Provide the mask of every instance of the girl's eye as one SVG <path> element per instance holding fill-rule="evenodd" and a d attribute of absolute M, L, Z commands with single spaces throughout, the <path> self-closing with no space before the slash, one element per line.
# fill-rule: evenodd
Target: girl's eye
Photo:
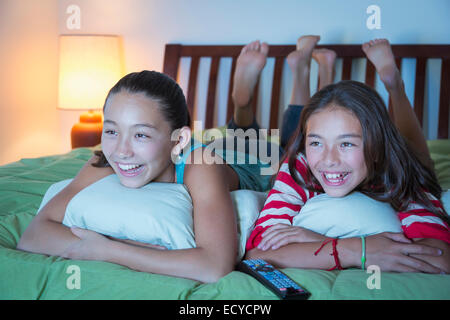
<path fill-rule="evenodd" d="M 343 147 L 351 147 L 356 146 L 352 143 L 346 142 L 344 142 L 340 145 Z"/>
<path fill-rule="evenodd" d="M 320 145 L 321 144 L 317 141 L 313 141 L 312 143 L 311 141 L 309 145 L 315 147 Z"/>
<path fill-rule="evenodd" d="M 105 134 L 110 135 L 117 135 L 117 132 L 115 130 L 109 129 L 105 129 L 104 132 Z"/>
<path fill-rule="evenodd" d="M 138 138 L 141 139 L 150 138 L 148 135 L 141 133 L 139 133 L 135 135 L 137 139 Z"/>

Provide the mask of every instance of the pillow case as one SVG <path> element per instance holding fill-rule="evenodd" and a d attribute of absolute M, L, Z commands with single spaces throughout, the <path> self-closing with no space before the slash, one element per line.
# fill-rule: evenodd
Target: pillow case
<path fill-rule="evenodd" d="M 239 257 L 242 258 L 245 254 L 246 242 L 254 228 L 255 223 L 264 204 L 268 193 L 249 190 L 237 190 L 231 192 L 231 195 L 235 210 L 237 214 L 237 221 L 239 244 Z"/>
<path fill-rule="evenodd" d="M 102 234 L 121 239 L 129 239 L 164 246 L 170 249 L 182 249 L 195 247 L 193 229 L 192 206 L 191 197 L 183 184 L 163 183 L 151 183 L 136 189 L 125 187 L 120 182 L 117 175 L 113 174 L 95 182 L 75 195 L 68 204 L 62 224 L 69 227 L 74 226 L 95 231 Z M 44 197 L 41 207 L 57 193 L 67 185 L 71 180 L 65 180 L 52 185 Z"/>
<path fill-rule="evenodd" d="M 346 196 L 339 198 L 331 197 L 324 193 L 309 199 L 298 215 L 293 218 L 293 225 L 303 227 L 331 238 L 344 238 L 376 234 L 384 232 L 402 232 L 401 225 L 396 212 L 388 203 L 377 201 L 359 192 L 352 192 Z"/>
<path fill-rule="evenodd" d="M 401 225 L 396 212 L 389 204 L 377 201 L 359 192 L 354 192 L 342 198 L 333 198 L 324 193 L 309 199 L 305 205 L 301 209 L 300 213 L 293 218 L 293 225 L 305 228 L 329 237 L 334 237 L 343 238 L 377 234 L 384 232 L 402 232 Z M 239 217 L 240 242 L 241 250 L 245 250 L 245 244 L 253 229 L 258 216 L 264 205 L 267 193 L 251 191 L 252 190 L 240 190 L 231 192 Z M 442 193 L 441 200 L 447 213 L 450 213 L 450 190 Z"/>
<path fill-rule="evenodd" d="M 137 189 L 128 188 L 121 185 L 117 176 L 113 174 L 96 182 L 79 192 L 69 203 L 62 223 L 69 227 L 74 226 L 95 231 L 102 234 L 121 239 L 127 239 L 164 246 L 170 249 L 182 249 L 196 247 L 193 229 L 192 200 L 185 186 L 180 184 L 153 182 Z M 245 244 L 266 198 L 266 193 L 247 190 L 239 190 L 230 192 L 237 217 L 239 249 L 238 260 L 242 259 L 245 253 Z M 73 180 L 71 178 L 54 184 L 46 191 L 38 212 L 53 197 Z"/>

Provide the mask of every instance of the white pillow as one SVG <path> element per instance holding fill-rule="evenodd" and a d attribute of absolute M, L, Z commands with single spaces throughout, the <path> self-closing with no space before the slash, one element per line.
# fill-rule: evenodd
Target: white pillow
<path fill-rule="evenodd" d="M 238 217 L 237 220 L 239 243 L 239 257 L 242 258 L 245 254 L 246 242 L 254 228 L 255 223 L 264 205 L 268 193 L 249 190 L 237 190 L 230 193 L 233 201 L 234 207 Z"/>
<path fill-rule="evenodd" d="M 401 225 L 396 212 L 388 203 L 377 201 L 359 192 L 354 192 L 344 197 L 338 198 L 331 197 L 324 193 L 309 199 L 302 208 L 299 214 L 294 217 L 293 222 L 293 226 L 299 226 L 329 237 L 335 237 L 344 238 L 376 234 L 384 232 L 402 232 Z M 239 215 L 240 239 L 241 250 L 245 250 L 245 244 L 252 230 L 267 197 L 266 193 L 247 190 L 240 190 L 231 193 L 236 193 L 234 197 Z M 441 200 L 447 213 L 450 213 L 450 190 L 442 193 Z"/>
<path fill-rule="evenodd" d="M 69 227 L 74 226 L 95 231 L 99 233 L 121 239 L 129 239 L 147 243 L 162 245 L 170 249 L 182 249 L 195 247 L 195 240 L 193 231 L 192 200 L 184 185 L 171 183 L 151 183 L 141 188 L 135 189 L 128 188 L 121 185 L 116 175 L 110 175 L 85 188 L 70 201 L 66 209 L 63 224 Z M 266 198 L 266 193 L 247 190 L 239 190 L 231 192 L 232 199 L 238 218 L 239 253 L 237 258 L 241 260 L 245 253 L 245 245 Z M 73 180 L 69 179 L 53 184 L 47 191 L 40 206 L 39 211 L 47 202 Z"/>
<path fill-rule="evenodd" d="M 303 227 L 331 238 L 345 238 L 366 235 L 371 235 L 384 232 L 402 232 L 401 225 L 396 212 L 388 203 L 377 201 L 359 192 L 354 192 L 346 196 L 338 198 L 331 197 L 324 193 L 309 199 L 298 215 L 293 218 L 293 225 Z"/>
<path fill-rule="evenodd" d="M 121 239 L 128 239 L 165 246 L 169 249 L 182 249 L 195 247 L 193 229 L 192 206 L 191 197 L 183 184 L 163 183 L 151 183 L 136 189 L 124 187 L 119 181 L 117 175 L 109 175 L 84 189 L 73 197 L 67 206 L 64 218 L 62 223 L 69 227 L 74 226 L 95 231 L 102 234 Z M 68 184 L 72 180 L 65 180 L 51 186 L 44 197 L 42 206 L 53 196 Z"/>

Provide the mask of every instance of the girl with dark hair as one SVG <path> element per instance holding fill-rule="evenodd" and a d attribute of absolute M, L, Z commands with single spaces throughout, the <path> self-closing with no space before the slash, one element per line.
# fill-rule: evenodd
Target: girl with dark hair
<path fill-rule="evenodd" d="M 194 279 L 212 283 L 233 270 L 237 254 L 237 232 L 234 209 L 229 191 L 236 190 L 240 183 L 238 174 L 227 164 L 186 161 L 187 157 L 202 159 L 203 144 L 192 145 L 189 113 L 182 90 L 174 80 L 161 73 L 153 71 L 143 71 L 126 75 L 109 91 L 104 106 L 104 125 L 102 137 L 102 151 L 90 159 L 68 186 L 48 202 L 34 219 L 21 238 L 17 248 L 22 250 L 77 259 L 107 261 L 123 265 L 136 270 Z M 126 187 L 139 188 L 151 182 L 180 183 L 185 185 L 193 202 L 193 226 L 196 247 L 182 250 L 165 250 L 160 246 L 111 238 L 87 229 L 69 228 L 62 224 L 66 208 L 70 200 L 80 191 L 95 182 L 114 173 L 118 176 L 120 183 Z"/>
<path fill-rule="evenodd" d="M 303 109 L 297 129 L 290 142 L 273 186 L 247 243 L 247 258 L 262 258 L 280 267 L 296 267 L 329 269 L 377 265 L 384 271 L 444 273 L 450 273 L 450 235 L 447 215 L 440 200 L 442 190 L 431 167 L 428 150 L 416 119 L 404 92 L 403 84 L 387 40 L 375 40 L 363 45 L 363 49 L 374 64 L 393 100 L 397 127 L 413 142 L 417 150 L 412 149 L 391 121 L 385 105 L 378 93 L 364 84 L 354 81 L 344 81 L 326 86 L 309 100 L 309 87 L 303 92 L 302 103 L 307 104 Z M 332 239 L 298 226 L 293 226 L 293 221 L 307 201 L 320 194 L 338 198 L 350 195 L 354 190 L 378 201 L 389 203 L 398 215 L 403 233 L 382 233 L 360 238 Z M 309 82 L 309 66 L 313 49 L 320 37 L 307 36 L 299 39 L 297 50 L 298 73 L 304 84 Z"/>

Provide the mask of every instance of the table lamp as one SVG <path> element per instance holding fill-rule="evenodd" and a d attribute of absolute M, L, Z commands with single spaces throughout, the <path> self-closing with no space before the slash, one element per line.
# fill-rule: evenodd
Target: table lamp
<path fill-rule="evenodd" d="M 80 115 L 80 122 L 74 125 L 71 131 L 71 142 L 72 148 L 95 146 L 101 142 L 102 124 L 102 114 L 98 110 L 102 109 L 108 92 L 111 88 L 123 75 L 123 69 L 121 45 L 121 40 L 119 36 L 107 35 L 60 35 L 59 42 L 59 83 L 58 108 L 66 110 L 83 110 L 88 111 Z"/>

